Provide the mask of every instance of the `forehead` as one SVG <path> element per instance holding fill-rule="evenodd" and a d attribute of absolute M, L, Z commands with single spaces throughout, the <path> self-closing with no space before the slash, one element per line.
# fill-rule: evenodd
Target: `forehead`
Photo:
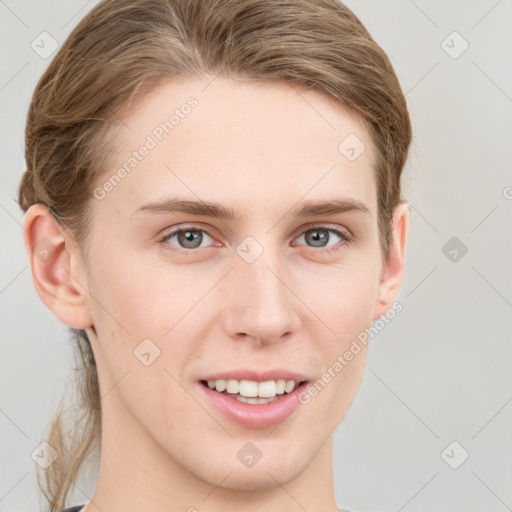
<path fill-rule="evenodd" d="M 108 192 L 101 206 L 130 211 L 149 199 L 162 199 L 167 194 L 180 195 L 224 203 L 231 208 L 266 210 L 291 205 L 301 199 L 332 198 L 334 194 L 350 197 L 365 203 L 374 212 L 376 201 L 373 145 L 368 132 L 358 118 L 333 99 L 318 92 L 282 83 L 259 83 L 217 77 L 212 79 L 175 81 L 163 84 L 134 105 L 127 104 L 119 114 L 111 167 L 96 184 L 101 187 L 109 181 Z"/>

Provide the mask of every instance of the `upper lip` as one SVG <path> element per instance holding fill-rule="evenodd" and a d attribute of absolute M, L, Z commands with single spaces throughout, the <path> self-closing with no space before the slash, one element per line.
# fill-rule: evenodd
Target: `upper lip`
<path fill-rule="evenodd" d="M 309 379 L 303 374 L 293 371 L 285 369 L 269 369 L 260 371 L 251 369 L 236 369 L 238 370 L 225 371 L 207 375 L 201 378 L 200 380 L 208 380 L 212 381 L 217 380 L 227 380 L 231 379 L 236 380 L 248 380 L 261 382 L 281 379 L 288 380 L 293 380 L 297 382 L 308 381 Z"/>

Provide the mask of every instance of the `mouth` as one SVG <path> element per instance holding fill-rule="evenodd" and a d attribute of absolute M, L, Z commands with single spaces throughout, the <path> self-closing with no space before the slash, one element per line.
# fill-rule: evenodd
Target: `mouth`
<path fill-rule="evenodd" d="M 217 380 L 201 380 L 200 383 L 210 389 L 240 402 L 253 405 L 266 404 L 278 400 L 291 393 L 307 381 L 299 381 L 282 379 L 262 381 L 227 379 L 221 379 Z"/>
<path fill-rule="evenodd" d="M 299 396 L 309 384 L 310 380 L 302 380 L 302 376 L 294 374 L 287 377 L 294 377 L 301 380 L 282 379 L 268 380 L 261 380 L 233 379 L 226 375 L 222 375 L 223 379 L 204 379 L 196 382 L 200 391 L 213 408 L 229 420 L 245 427 L 254 428 L 262 428 L 275 425 L 283 421 L 300 406 Z"/>

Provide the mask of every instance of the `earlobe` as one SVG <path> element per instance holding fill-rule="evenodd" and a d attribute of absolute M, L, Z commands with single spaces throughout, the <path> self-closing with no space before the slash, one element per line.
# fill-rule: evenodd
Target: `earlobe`
<path fill-rule="evenodd" d="M 401 202 L 395 209 L 393 216 L 392 229 L 392 241 L 389 253 L 383 263 L 383 269 L 378 291 L 378 298 L 372 321 L 374 321 L 385 314 L 392 305 L 398 295 L 402 283 L 405 266 L 405 257 L 409 228 L 409 208 L 407 202 Z"/>
<path fill-rule="evenodd" d="M 86 280 L 80 278 L 85 271 L 79 248 L 71 234 L 59 224 L 55 218 L 44 204 L 34 204 L 28 210 L 24 219 L 24 240 L 34 285 L 39 296 L 48 308 L 66 325 L 76 328 L 84 328 L 92 325 L 92 318 L 88 306 L 87 291 L 78 284 Z"/>

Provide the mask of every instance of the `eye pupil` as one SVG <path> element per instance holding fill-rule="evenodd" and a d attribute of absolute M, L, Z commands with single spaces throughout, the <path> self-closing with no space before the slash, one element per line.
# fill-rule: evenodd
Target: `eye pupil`
<path fill-rule="evenodd" d="M 202 232 L 198 230 L 185 230 L 178 233 L 178 240 L 181 246 L 185 248 L 195 248 L 200 246 L 203 238 Z"/>
<path fill-rule="evenodd" d="M 306 232 L 305 236 L 306 242 L 312 242 L 312 245 L 316 247 L 321 247 L 325 246 L 329 238 L 329 234 L 327 230 L 312 229 Z"/>

